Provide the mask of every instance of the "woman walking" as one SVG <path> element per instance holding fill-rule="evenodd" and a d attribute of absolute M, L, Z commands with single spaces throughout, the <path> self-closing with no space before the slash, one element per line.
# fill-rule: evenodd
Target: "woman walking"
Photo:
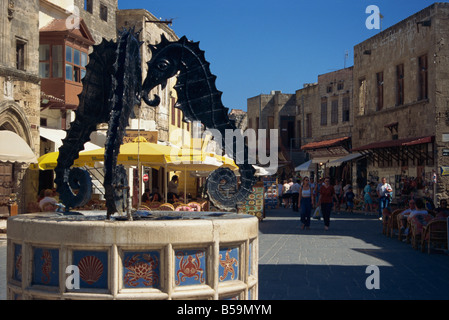
<path fill-rule="evenodd" d="M 332 210 L 333 202 L 334 198 L 337 202 L 338 200 L 333 187 L 330 183 L 330 179 L 331 178 L 327 177 L 324 180 L 324 184 L 321 186 L 318 204 L 319 205 L 321 206 L 321 210 L 324 222 L 324 229 L 327 230 L 329 229 L 331 210 Z"/>
<path fill-rule="evenodd" d="M 310 219 L 312 210 L 313 202 L 313 191 L 311 186 L 309 182 L 309 177 L 304 177 L 302 185 L 299 192 L 298 205 L 299 210 L 300 208 L 301 215 L 302 229 L 306 228 L 307 230 L 310 229 Z"/>

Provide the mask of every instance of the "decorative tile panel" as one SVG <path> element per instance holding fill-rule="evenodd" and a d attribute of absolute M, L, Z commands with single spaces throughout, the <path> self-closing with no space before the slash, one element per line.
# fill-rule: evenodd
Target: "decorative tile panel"
<path fill-rule="evenodd" d="M 234 280 L 239 280 L 239 247 L 228 247 L 220 248 L 219 257 L 219 282 Z"/>
<path fill-rule="evenodd" d="M 108 289 L 108 253 L 105 251 L 73 251 L 73 264 L 78 266 L 80 274 L 80 288 L 87 288 Z"/>
<path fill-rule="evenodd" d="M 149 251 L 145 252 L 124 252 L 123 259 L 123 288 L 160 288 L 161 277 L 160 274 L 160 253 L 157 251 Z"/>
<path fill-rule="evenodd" d="M 59 249 L 34 248 L 33 259 L 33 275 L 32 282 L 34 285 L 57 286 L 59 285 Z"/>
<path fill-rule="evenodd" d="M 203 249 L 199 249 L 197 250 L 175 250 L 175 285 L 178 286 L 195 285 L 206 284 L 206 251 Z"/>
<path fill-rule="evenodd" d="M 22 280 L 22 245 L 18 244 L 14 244 L 14 260 L 13 275 L 13 279 L 21 282 Z"/>

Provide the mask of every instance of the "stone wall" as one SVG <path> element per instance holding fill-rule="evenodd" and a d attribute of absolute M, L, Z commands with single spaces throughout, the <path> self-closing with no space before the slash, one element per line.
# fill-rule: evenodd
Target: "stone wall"
<path fill-rule="evenodd" d="M 144 80 L 147 74 L 147 63 L 151 58 L 151 52 L 147 45 L 152 44 L 158 44 L 161 40 L 161 35 L 164 34 L 169 41 L 177 41 L 178 37 L 169 27 L 163 24 L 148 23 L 145 21 L 158 21 L 158 19 L 145 9 L 131 9 L 127 10 L 119 10 L 117 13 L 117 29 L 135 27 L 135 31 L 143 29 L 140 40 L 144 42 L 141 49 L 142 65 L 143 72 L 142 76 Z M 152 91 L 151 94 L 158 94 L 161 100 L 160 106 L 154 107 L 147 106 L 143 100 L 140 109 L 140 117 L 144 120 L 154 122 L 155 126 L 158 131 L 158 139 L 162 141 L 170 141 L 169 133 L 170 129 L 169 127 L 171 110 L 173 99 L 176 99 L 176 93 L 173 88 L 176 83 L 176 78 L 173 78 L 168 81 L 166 89 L 162 90 L 160 86 Z"/>
<path fill-rule="evenodd" d="M 248 128 L 264 128 L 268 128 L 268 117 L 273 117 L 274 119 L 273 128 L 269 129 L 280 129 L 280 116 L 296 116 L 296 103 L 294 94 L 286 94 L 279 91 L 273 91 L 269 94 L 262 94 L 258 96 L 247 99 L 247 108 Z M 259 118 L 260 110 L 262 115 L 260 121 L 260 127 L 256 119 Z"/>
<path fill-rule="evenodd" d="M 448 165 L 449 161 L 442 153 L 442 149 L 449 145 L 441 139 L 444 133 L 449 133 L 449 123 L 447 115 L 449 97 L 448 95 L 449 83 L 448 79 L 449 55 L 447 44 L 449 22 L 445 19 L 449 14 L 449 3 L 436 3 L 426 8 L 354 47 L 354 103 L 355 109 L 353 147 L 362 146 L 373 142 L 427 136 L 435 136 L 435 160 L 433 165 L 427 165 L 424 169 L 427 174 L 434 171 L 439 173 L 441 165 Z M 420 67 L 421 56 L 427 56 L 427 74 L 428 78 L 427 97 L 420 92 L 420 74 L 424 68 Z M 438 176 L 437 197 L 447 197 L 444 193 L 448 183 L 447 178 Z M 418 167 L 409 161 L 407 175 L 418 176 Z M 390 168 L 379 168 L 379 176 L 392 174 Z M 379 110 L 379 86 L 383 92 L 383 105 Z M 401 72 L 403 81 L 403 96 L 401 93 L 399 79 Z M 401 170 L 396 166 L 395 174 L 400 174 Z M 387 128 L 391 123 L 398 123 L 393 127 Z M 382 72 L 384 77 L 378 77 Z M 403 65 L 403 72 L 399 71 Z M 372 166 L 368 170 L 377 168 Z M 398 97 L 403 97 L 402 102 Z"/>
<path fill-rule="evenodd" d="M 23 138 L 30 146 L 37 156 L 39 155 L 40 93 L 40 79 L 38 75 L 39 19 L 38 21 L 39 0 L 18 0 L 12 1 L 0 0 L 0 46 L 0 129 L 13 131 Z M 28 202 L 35 201 L 37 193 L 37 172 L 28 171 L 17 174 L 16 179 L 16 190 L 19 194 L 19 213 L 24 213 Z M 23 65 L 17 67 L 17 49 L 20 45 L 23 49 Z"/>
<path fill-rule="evenodd" d="M 116 15 L 118 8 L 118 0 L 92 0 L 92 13 L 86 10 L 85 5 L 85 0 L 74 0 L 74 4 L 79 8 L 80 16 L 86 23 L 94 39 L 96 44 L 101 43 L 103 37 L 109 40 L 115 40 L 117 35 L 116 20 Z M 106 21 L 100 18 L 100 5 L 107 7 L 107 17 Z"/>
<path fill-rule="evenodd" d="M 320 100 L 315 112 L 315 124 L 318 125 L 319 135 L 321 140 L 325 140 L 343 137 L 352 135 L 353 115 L 352 101 L 353 83 L 353 67 L 351 67 L 324 74 L 318 76 L 318 93 Z M 327 101 L 327 120 L 325 125 L 321 124 L 321 102 Z M 350 99 L 345 103 L 349 103 L 349 117 L 343 121 L 343 107 L 345 98 Z M 332 106 L 334 102 L 337 104 L 338 110 L 336 117 L 332 118 Z"/>
<path fill-rule="evenodd" d="M 300 126 L 297 127 L 297 137 L 301 138 L 301 146 L 306 144 L 312 142 L 314 138 L 319 136 L 320 120 L 319 114 L 316 112 L 319 110 L 320 98 L 318 90 L 319 88 L 317 83 L 312 84 L 308 84 L 303 86 L 305 87 L 296 91 L 296 104 L 298 107 L 298 111 L 296 117 L 296 123 L 300 123 Z M 311 125 L 309 129 L 308 127 L 307 121 L 309 120 Z M 310 130 L 309 134 L 308 136 L 307 130 Z"/>

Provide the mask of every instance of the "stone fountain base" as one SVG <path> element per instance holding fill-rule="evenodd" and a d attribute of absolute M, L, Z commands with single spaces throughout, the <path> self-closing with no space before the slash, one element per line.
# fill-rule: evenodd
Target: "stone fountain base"
<path fill-rule="evenodd" d="M 214 213 L 184 213 L 162 212 L 140 215 L 138 220 L 130 221 L 106 220 L 104 215 L 87 215 L 63 216 L 51 213 L 19 215 L 8 219 L 7 278 L 7 296 L 8 300 L 23 299 L 143 299 L 151 300 L 172 299 L 258 299 L 258 219 L 250 215 Z"/>

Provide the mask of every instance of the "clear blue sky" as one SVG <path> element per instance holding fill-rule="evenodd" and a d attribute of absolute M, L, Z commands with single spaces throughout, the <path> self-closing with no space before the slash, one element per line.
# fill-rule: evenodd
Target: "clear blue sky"
<path fill-rule="evenodd" d="M 318 75 L 344 68 L 345 52 L 348 51 L 349 57 L 346 62 L 346 67 L 353 66 L 353 46 L 377 34 L 379 30 L 368 30 L 364 24 L 369 15 L 365 11 L 370 4 L 378 6 L 383 16 L 382 29 L 384 30 L 435 2 L 428 0 L 247 0 L 119 0 L 119 9 L 145 9 L 163 20 L 174 19 L 171 27 L 179 37 L 184 35 L 191 40 L 200 42 L 200 48 L 206 52 L 206 58 L 211 64 L 211 72 L 217 76 L 217 88 L 223 92 L 223 104 L 230 109 L 247 109 L 247 99 L 262 94 L 267 94 L 274 90 L 279 90 L 285 93 L 294 93 L 306 83 L 316 82 Z"/>

